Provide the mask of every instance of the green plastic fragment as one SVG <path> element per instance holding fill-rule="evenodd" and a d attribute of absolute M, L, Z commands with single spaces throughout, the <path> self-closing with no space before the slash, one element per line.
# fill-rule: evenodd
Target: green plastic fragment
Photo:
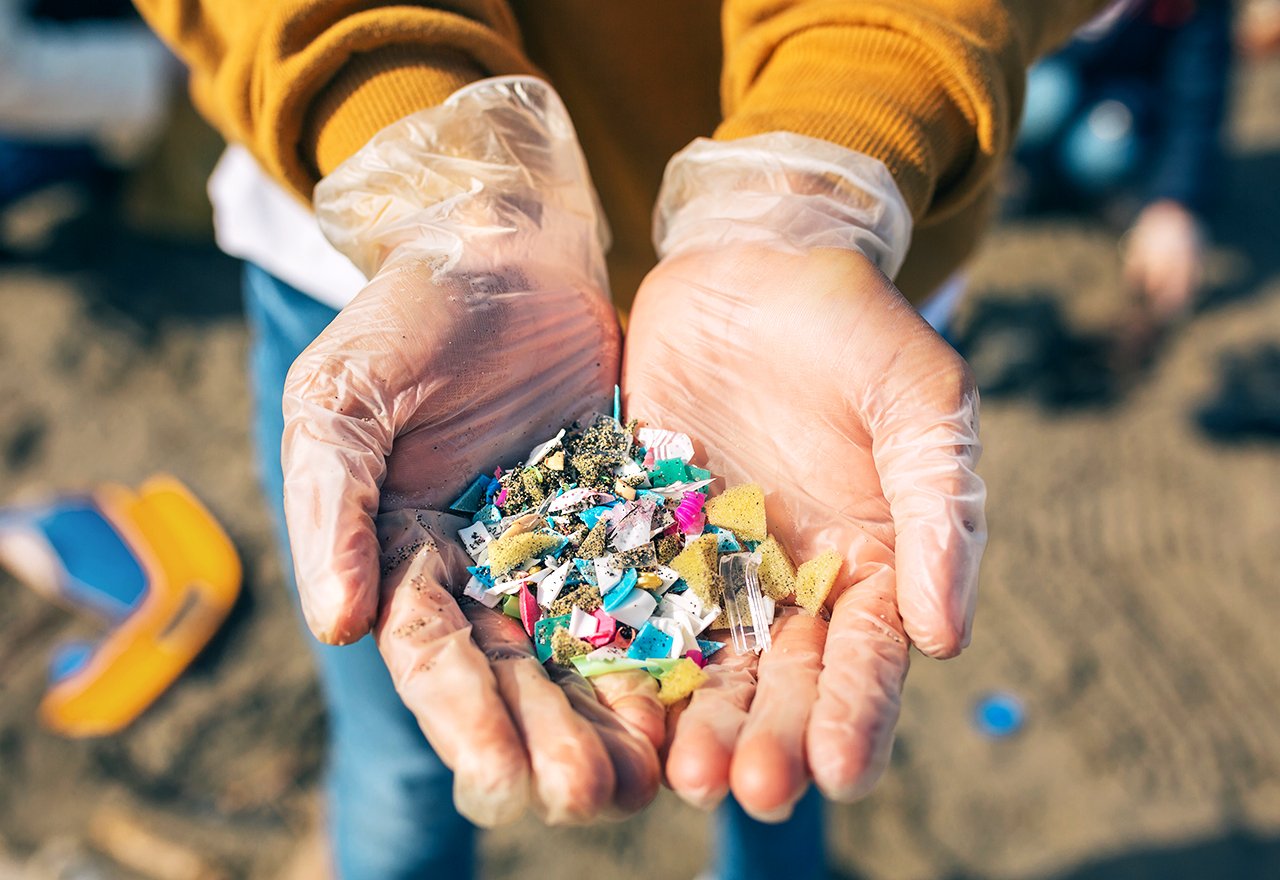
<path fill-rule="evenodd" d="M 683 658 L 640 659 L 624 657 L 605 657 L 591 658 L 584 655 L 572 658 L 572 662 L 579 673 L 588 678 L 609 673 L 642 669 L 657 677 L 663 675 Z"/>
<path fill-rule="evenodd" d="M 519 594 L 513 594 L 506 597 L 504 601 L 502 609 L 504 614 L 518 620 L 521 619 Z"/>
<path fill-rule="evenodd" d="M 608 673 L 641 669 L 645 668 L 645 661 L 628 658 L 590 658 L 587 654 L 572 658 L 573 665 L 581 675 L 588 678 Z"/>
<path fill-rule="evenodd" d="M 649 477 L 652 485 L 656 487 L 667 486 L 677 482 L 685 482 L 688 478 L 688 464 L 677 458 L 660 460 L 656 463 L 655 470 L 649 472 Z"/>
<path fill-rule="evenodd" d="M 552 637 L 558 628 L 567 629 L 572 615 L 566 614 L 557 616 L 545 617 L 537 621 L 534 626 L 534 642 L 539 661 L 545 663 L 553 654 Z"/>
<path fill-rule="evenodd" d="M 486 491 L 491 480 L 487 475 L 481 474 L 475 478 L 457 499 L 449 505 L 449 510 L 469 516 L 475 514 L 485 506 L 486 500 Z"/>

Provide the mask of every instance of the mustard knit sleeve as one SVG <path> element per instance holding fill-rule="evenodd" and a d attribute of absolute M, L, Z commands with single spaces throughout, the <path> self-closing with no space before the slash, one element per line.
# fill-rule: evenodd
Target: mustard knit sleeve
<path fill-rule="evenodd" d="M 879 158 L 890 168 L 916 220 L 937 220 L 967 203 L 985 184 L 1009 148 L 1021 110 L 1026 70 L 1035 58 L 1063 40 L 1107 0 L 725 0 L 723 15 L 725 58 L 722 83 L 723 121 L 715 137 L 730 139 L 781 129 L 828 140 Z"/>
<path fill-rule="evenodd" d="M 309 202 L 315 182 L 351 155 L 381 128 L 420 109 L 437 104 L 462 85 L 486 76 L 536 72 L 521 48 L 515 19 L 503 0 L 457 0 L 438 4 L 356 0 L 135 0 L 140 11 L 154 29 L 190 67 L 193 101 L 227 139 L 248 145 L 269 172 Z"/>

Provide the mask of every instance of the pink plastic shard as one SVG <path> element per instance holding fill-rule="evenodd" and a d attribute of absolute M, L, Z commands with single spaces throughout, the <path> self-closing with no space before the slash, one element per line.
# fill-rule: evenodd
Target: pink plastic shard
<path fill-rule="evenodd" d="M 596 633 L 585 640 L 594 647 L 600 647 L 608 644 L 614 640 L 617 629 L 617 621 L 602 609 L 597 609 L 593 614 L 599 622 Z"/>
<path fill-rule="evenodd" d="M 500 507 L 504 505 L 506 501 L 508 493 L 508 489 L 504 487 L 495 495 L 494 502 L 495 506 Z"/>
<path fill-rule="evenodd" d="M 706 666 L 707 662 L 701 650 L 691 650 L 685 653 L 685 657 L 692 660 L 700 669 Z"/>
<path fill-rule="evenodd" d="M 526 584 L 521 586 L 520 597 L 520 604 L 521 620 L 528 635 L 533 636 L 535 625 L 542 615 L 541 610 L 537 603 L 536 597 Z"/>
<path fill-rule="evenodd" d="M 705 496 L 701 492 L 686 492 L 673 514 L 681 530 L 686 534 L 701 532 L 705 521 L 702 511 L 705 500 Z"/>

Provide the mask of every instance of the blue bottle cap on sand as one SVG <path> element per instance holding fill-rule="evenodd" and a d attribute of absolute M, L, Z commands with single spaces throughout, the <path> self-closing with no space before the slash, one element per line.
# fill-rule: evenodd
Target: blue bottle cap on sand
<path fill-rule="evenodd" d="M 1025 721 L 1025 710 L 1022 701 L 1011 693 L 998 692 L 985 695 L 979 699 L 975 707 L 973 723 L 980 733 L 991 738 L 1004 738 L 1015 734 L 1020 731 Z"/>

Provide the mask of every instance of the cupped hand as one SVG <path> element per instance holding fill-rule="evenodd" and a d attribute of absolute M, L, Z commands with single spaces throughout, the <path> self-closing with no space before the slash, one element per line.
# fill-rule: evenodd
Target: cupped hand
<path fill-rule="evenodd" d="M 771 822 L 786 818 L 812 778 L 829 798 L 848 801 L 867 793 L 888 763 L 911 643 L 931 657 L 953 657 L 969 642 L 979 560 L 985 543 L 984 486 L 973 470 L 979 453 L 977 395 L 969 368 L 865 257 L 853 250 L 825 248 L 802 252 L 738 243 L 669 257 L 650 273 L 639 290 L 628 331 L 623 376 L 627 413 L 645 422 L 686 432 L 700 442 L 707 467 L 731 485 L 752 481 L 764 487 L 770 528 L 799 563 L 832 548 L 845 556 L 844 569 L 828 601 L 829 621 L 787 609 L 774 626 L 773 648 L 758 658 L 724 652 L 707 668 L 712 680 L 670 717 L 665 767 L 667 782 L 687 801 L 709 808 L 731 791 L 750 815 Z"/>
<path fill-rule="evenodd" d="M 399 693 L 443 761 L 455 771 L 455 800 L 465 816 L 484 826 L 512 820 L 530 804 L 548 822 L 578 822 L 635 811 L 656 792 L 663 712 L 647 673 L 622 673 L 597 679 L 600 701 L 582 680 L 548 678 L 520 624 L 493 610 L 456 601 L 470 562 L 457 544 L 456 531 L 466 521 L 438 515 L 477 472 L 516 462 L 527 450 L 588 409 L 607 405 L 618 372 L 619 340 L 616 318 L 605 296 L 587 277 L 538 263 L 441 273 L 425 262 L 411 260 L 384 270 L 299 357 L 286 380 L 284 452 L 287 515 L 303 607 L 310 626 L 325 641 L 348 644 L 372 629 Z"/>

